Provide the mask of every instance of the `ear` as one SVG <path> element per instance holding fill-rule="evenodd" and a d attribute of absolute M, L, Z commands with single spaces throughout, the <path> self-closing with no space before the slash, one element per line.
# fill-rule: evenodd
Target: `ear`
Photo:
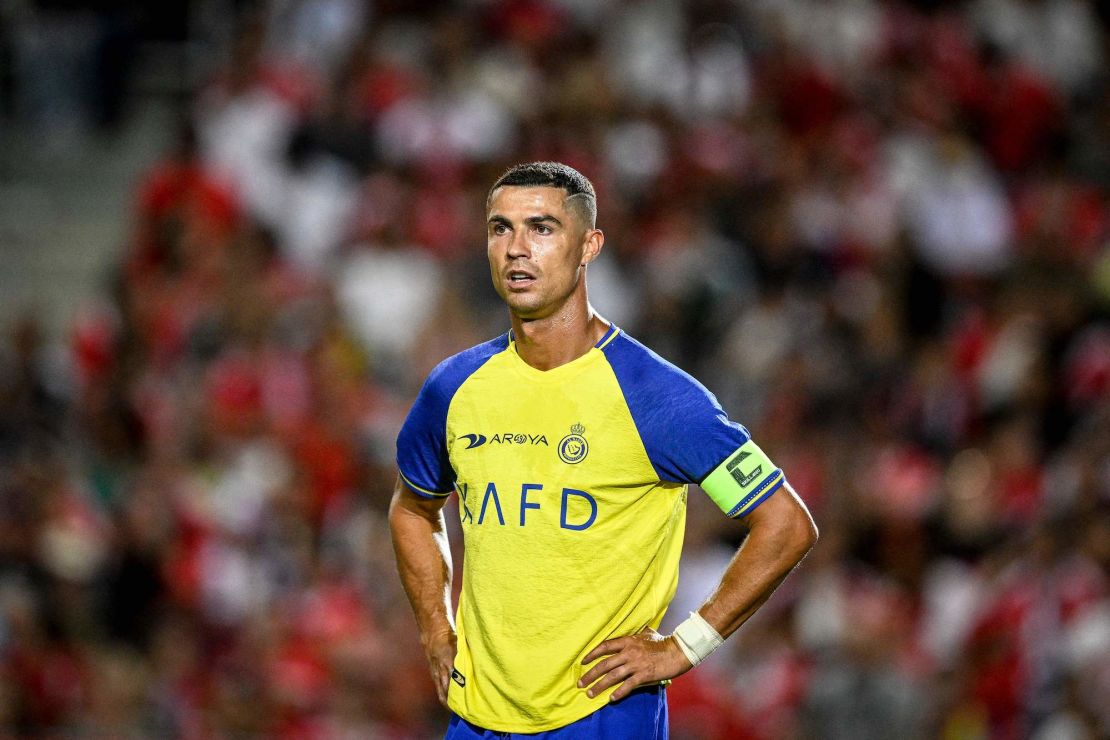
<path fill-rule="evenodd" d="M 582 259 L 580 264 L 584 266 L 593 261 L 599 256 L 604 244 L 604 235 L 601 229 L 591 229 L 586 232 Z"/>

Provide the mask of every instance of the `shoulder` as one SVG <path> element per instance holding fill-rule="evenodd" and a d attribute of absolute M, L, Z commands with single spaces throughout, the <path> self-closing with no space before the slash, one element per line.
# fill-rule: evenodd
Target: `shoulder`
<path fill-rule="evenodd" d="M 733 452 L 750 437 L 741 425 L 730 421 L 713 394 L 689 374 L 667 361 L 638 341 L 621 333 L 603 348 L 649 458 L 660 479 L 682 483 L 699 482 L 729 454 Z"/>
<path fill-rule="evenodd" d="M 493 356 L 506 349 L 508 345 L 508 334 L 506 333 L 486 342 L 472 347 L 447 358 L 441 362 L 432 370 L 427 379 L 422 393 L 428 393 L 448 400 L 467 379 Z"/>
<path fill-rule="evenodd" d="M 446 421 L 452 399 L 465 381 L 491 357 L 507 347 L 507 334 L 448 357 L 430 373 L 408 414 L 397 437 L 397 466 L 405 483 L 421 497 L 441 498 L 452 491 L 455 477 L 446 448 Z"/>
<path fill-rule="evenodd" d="M 406 423 L 430 423 L 441 424 L 445 418 L 453 398 L 463 383 L 491 357 L 504 350 L 508 345 L 508 335 L 506 334 L 486 342 L 467 349 L 442 361 L 434 368 L 425 381 L 409 413 Z"/>
<path fill-rule="evenodd" d="M 652 395 L 662 394 L 689 402 L 701 402 L 717 406 L 716 399 L 708 389 L 690 374 L 662 357 L 642 343 L 621 331 L 603 349 L 623 391 L 627 394 L 631 391 L 646 392 Z"/>

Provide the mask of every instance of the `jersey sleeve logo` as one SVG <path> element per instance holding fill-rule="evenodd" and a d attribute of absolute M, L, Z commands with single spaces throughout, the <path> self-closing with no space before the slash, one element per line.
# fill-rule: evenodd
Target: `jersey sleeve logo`
<path fill-rule="evenodd" d="M 576 464 L 580 462 L 587 456 L 589 449 L 588 443 L 584 436 L 585 427 L 578 422 L 569 429 L 571 433 L 562 438 L 557 448 L 559 459 L 568 464 Z"/>

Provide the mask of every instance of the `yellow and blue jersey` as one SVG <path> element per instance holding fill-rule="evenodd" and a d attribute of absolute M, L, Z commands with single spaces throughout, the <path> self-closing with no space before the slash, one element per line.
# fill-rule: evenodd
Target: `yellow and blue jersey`
<path fill-rule="evenodd" d="M 428 377 L 399 435 L 397 462 L 403 481 L 420 496 L 441 498 L 457 492 L 464 543 L 462 590 L 457 611 L 458 652 L 448 698 L 451 709 L 471 723 L 502 732 L 535 733 L 567 725 L 606 705 L 610 690 L 591 699 L 575 684 L 588 668 L 580 662 L 600 641 L 658 627 L 675 590 L 684 528 L 687 484 L 699 482 L 725 513 L 736 518 L 749 513 L 783 484 L 783 475 L 756 446 L 745 428 L 728 420 L 713 395 L 696 380 L 613 326 L 592 350 L 571 362 L 543 372 L 530 366 L 517 353 L 511 332 L 445 360 Z"/>

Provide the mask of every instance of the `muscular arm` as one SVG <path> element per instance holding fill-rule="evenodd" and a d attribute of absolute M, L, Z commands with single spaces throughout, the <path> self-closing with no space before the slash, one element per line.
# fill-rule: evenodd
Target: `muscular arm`
<path fill-rule="evenodd" d="M 808 510 L 787 482 L 780 490 L 742 520 L 749 530 L 749 535 L 724 572 L 720 584 L 698 612 L 723 638 L 731 635 L 758 610 L 814 545 L 819 535 Z"/>
<path fill-rule="evenodd" d="M 442 509 L 447 499 L 425 499 L 411 492 L 398 476 L 389 512 L 389 523 L 401 580 L 412 607 L 440 701 L 446 705 L 447 691 L 456 651 L 456 638 L 451 606 L 452 562 Z"/>
<path fill-rule="evenodd" d="M 726 569 L 717 588 L 697 612 L 723 637 L 727 637 L 738 629 L 765 602 L 817 541 L 817 530 L 806 507 L 788 483 L 741 520 L 749 528 L 749 535 Z M 614 685 L 621 684 L 612 694 L 612 700 L 618 700 L 638 686 L 676 677 L 693 667 L 672 636 L 662 636 L 651 629 L 638 634 L 605 641 L 588 654 L 582 662 L 587 664 L 605 655 L 609 655 L 588 671 L 579 683 L 592 696 Z"/>

